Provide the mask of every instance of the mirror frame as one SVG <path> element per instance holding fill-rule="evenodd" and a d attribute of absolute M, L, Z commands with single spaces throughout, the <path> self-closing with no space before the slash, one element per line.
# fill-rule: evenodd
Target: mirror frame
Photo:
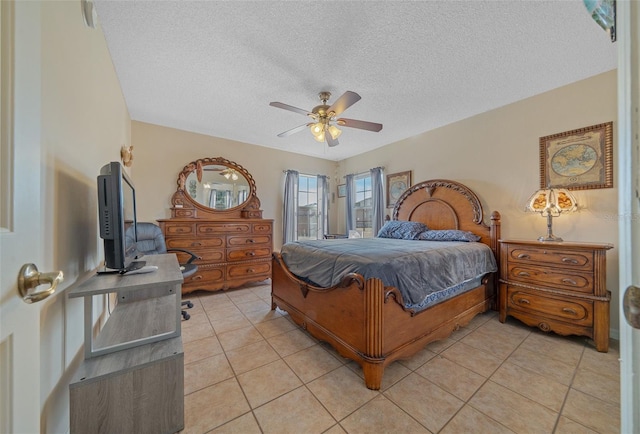
<path fill-rule="evenodd" d="M 176 181 L 177 189 L 172 198 L 172 217 L 177 218 L 261 218 L 260 202 L 256 193 L 256 184 L 251 174 L 242 166 L 234 162 L 221 157 L 214 157 L 198 159 L 187 164 L 179 174 Z M 226 210 L 219 210 L 205 206 L 194 199 L 186 192 L 185 186 L 187 178 L 191 173 L 201 171 L 203 167 L 210 165 L 220 165 L 225 166 L 236 171 L 246 179 L 249 186 L 249 193 L 247 199 L 241 204 Z"/>

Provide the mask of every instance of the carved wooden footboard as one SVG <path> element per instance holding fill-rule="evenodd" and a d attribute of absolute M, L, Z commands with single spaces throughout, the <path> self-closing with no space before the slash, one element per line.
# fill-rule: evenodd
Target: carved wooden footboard
<path fill-rule="evenodd" d="M 401 295 L 396 288 L 384 286 L 382 281 L 375 278 L 364 280 L 361 275 L 351 274 L 345 277 L 340 284 L 329 288 L 320 288 L 309 285 L 289 273 L 277 252 L 273 260 L 273 277 L 272 304 L 287 312 L 294 321 L 313 336 L 332 345 L 342 356 L 354 360 L 362 366 L 367 387 L 376 390 L 380 388 L 384 368 L 396 360 L 410 357 L 430 342 L 448 337 L 452 332 L 465 325 L 476 315 L 491 309 L 495 300 L 494 284 L 486 279 L 481 286 L 416 314 L 404 308 Z"/>

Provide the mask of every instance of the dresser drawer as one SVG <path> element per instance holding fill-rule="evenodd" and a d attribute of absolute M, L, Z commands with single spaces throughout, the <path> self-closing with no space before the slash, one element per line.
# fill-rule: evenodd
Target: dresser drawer
<path fill-rule="evenodd" d="M 560 298 L 550 297 L 540 293 L 525 291 L 520 288 L 507 287 L 507 309 L 518 310 L 532 314 L 558 320 L 568 321 L 576 325 L 593 326 L 593 306 L 592 302 L 573 298 L 569 300 Z"/>
<path fill-rule="evenodd" d="M 229 265 L 227 269 L 228 278 L 236 278 L 249 277 L 255 275 L 270 275 L 271 271 L 271 261 L 265 261 L 265 262 L 245 264 Z"/>
<path fill-rule="evenodd" d="M 194 251 L 192 252 L 201 258 L 197 259 L 193 263 L 198 265 L 206 263 L 219 263 L 225 261 L 225 253 L 223 248 L 219 250 L 202 250 Z M 190 255 L 182 252 L 176 252 L 178 262 L 182 264 L 186 263 L 191 257 Z"/>
<path fill-rule="evenodd" d="M 188 285 L 192 286 L 200 282 L 224 282 L 225 278 L 225 266 L 213 267 L 204 267 L 200 266 L 195 274 L 188 277 L 184 279 L 184 285 Z"/>
<path fill-rule="evenodd" d="M 224 248 L 225 244 L 225 240 L 224 237 L 209 237 L 207 238 L 190 239 L 178 238 L 171 238 L 166 240 L 167 248 L 180 248 L 194 251 L 200 248 Z"/>
<path fill-rule="evenodd" d="M 269 223 L 254 223 L 256 224 L 252 224 L 252 229 L 253 233 L 264 233 L 271 234 L 272 232 L 272 225 Z"/>
<path fill-rule="evenodd" d="M 251 248 L 233 249 L 229 249 L 227 253 L 227 261 L 238 261 L 255 259 L 259 259 L 270 258 L 272 252 L 271 248 L 267 247 L 261 248 Z"/>
<path fill-rule="evenodd" d="M 271 235 L 261 235 L 241 236 L 237 236 L 229 235 L 227 241 L 227 247 L 241 247 L 239 246 L 247 247 L 257 245 L 266 245 L 271 246 Z"/>
<path fill-rule="evenodd" d="M 166 233 L 165 234 L 166 239 L 170 235 L 193 235 L 195 232 L 195 225 L 187 223 L 173 223 L 165 225 L 165 229 Z"/>
<path fill-rule="evenodd" d="M 508 280 L 512 281 L 557 288 L 591 294 L 593 293 L 593 275 L 588 273 L 581 274 L 577 273 L 571 273 L 559 268 L 548 268 L 520 265 L 516 263 L 510 262 L 508 266 Z"/>
<path fill-rule="evenodd" d="M 234 223 L 197 223 L 197 234 L 200 235 L 214 234 L 235 233 L 250 233 L 251 228 L 250 224 Z"/>
<path fill-rule="evenodd" d="M 191 218 L 195 217 L 195 213 L 196 214 L 194 209 L 192 209 L 172 208 L 173 217 L 180 218 Z"/>
<path fill-rule="evenodd" d="M 528 263 L 555 266 L 588 271 L 593 270 L 593 251 L 585 252 L 566 249 L 560 249 L 552 248 L 509 245 L 508 250 L 508 262 Z"/>

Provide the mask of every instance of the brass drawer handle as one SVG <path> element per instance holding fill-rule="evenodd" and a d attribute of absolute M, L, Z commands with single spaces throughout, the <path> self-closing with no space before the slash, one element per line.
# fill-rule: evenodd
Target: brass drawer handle
<path fill-rule="evenodd" d="M 253 251 L 249 251 L 245 253 L 247 256 L 255 256 L 255 252 Z"/>
<path fill-rule="evenodd" d="M 194 276 L 191 280 L 201 280 L 203 278 L 202 275 L 198 275 Z"/>
<path fill-rule="evenodd" d="M 246 242 L 247 243 L 255 243 L 255 240 L 251 239 L 247 239 Z"/>
<path fill-rule="evenodd" d="M 236 230 L 240 232 L 241 231 L 243 231 L 243 228 L 239 227 L 237 227 Z"/>
<path fill-rule="evenodd" d="M 562 283 L 570 284 L 576 286 L 577 286 L 577 282 L 573 280 L 568 278 L 564 278 L 563 280 L 562 278 Z"/>
<path fill-rule="evenodd" d="M 567 263 L 574 264 L 578 264 L 578 261 L 576 259 L 572 258 L 570 258 L 564 257 L 563 259 L 562 257 L 562 262 Z"/>
<path fill-rule="evenodd" d="M 202 243 L 198 242 L 194 242 L 190 245 L 193 246 L 202 246 Z"/>
<path fill-rule="evenodd" d="M 575 316 L 577 313 L 574 309 L 565 307 L 563 309 L 562 307 L 562 312 L 570 314 Z"/>
<path fill-rule="evenodd" d="M 523 253 L 522 253 L 517 256 L 518 259 L 530 259 L 530 255 Z"/>
<path fill-rule="evenodd" d="M 253 269 L 247 269 L 247 273 L 253 273 L 256 271 Z"/>
<path fill-rule="evenodd" d="M 530 301 L 526 299 L 518 299 L 518 303 L 523 304 L 529 305 L 530 303 Z"/>
<path fill-rule="evenodd" d="M 526 277 L 530 277 L 530 273 L 529 273 L 525 271 L 520 271 L 518 274 L 518 276 Z"/>

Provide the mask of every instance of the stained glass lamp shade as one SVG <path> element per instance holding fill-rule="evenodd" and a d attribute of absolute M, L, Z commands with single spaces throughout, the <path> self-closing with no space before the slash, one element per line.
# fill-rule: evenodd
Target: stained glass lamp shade
<path fill-rule="evenodd" d="M 553 217 L 559 217 L 561 214 L 576 211 L 577 207 L 577 203 L 575 198 L 568 190 L 564 189 L 550 188 L 552 189 L 541 189 L 535 192 L 528 200 L 526 208 L 530 211 L 540 213 L 543 217 L 547 217 L 547 235 L 538 238 L 539 241 L 553 241 L 558 242 L 563 241 L 562 238 L 553 235 L 552 226 L 552 221 Z"/>

